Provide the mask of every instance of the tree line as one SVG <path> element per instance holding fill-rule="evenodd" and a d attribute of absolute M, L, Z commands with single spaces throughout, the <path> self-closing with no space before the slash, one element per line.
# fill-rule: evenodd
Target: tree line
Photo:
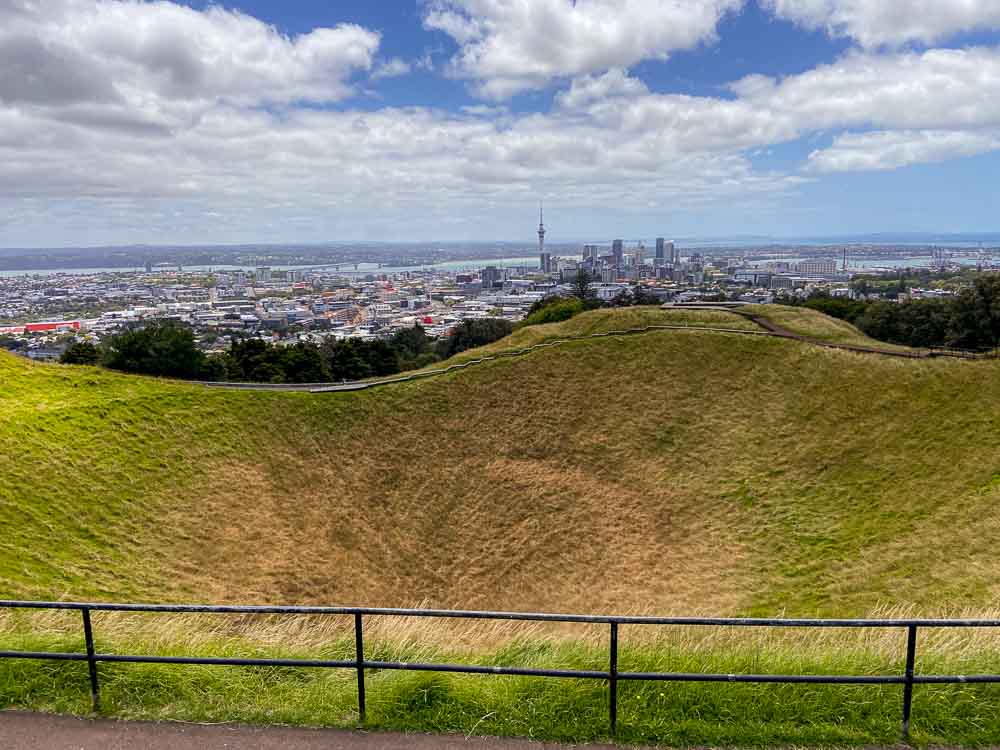
<path fill-rule="evenodd" d="M 88 342 L 73 343 L 63 354 L 61 360 L 65 364 L 97 365 L 128 373 L 193 380 L 288 384 L 350 381 L 390 375 L 427 366 L 466 350 L 491 343 L 510 334 L 514 326 L 508 321 L 497 319 L 464 320 L 447 336 L 437 339 L 428 336 L 422 327 L 403 329 L 384 339 L 326 339 L 322 343 L 300 342 L 289 345 L 276 344 L 257 338 L 233 337 L 226 352 L 211 356 L 199 349 L 193 330 L 187 325 L 170 320 L 156 321 L 144 327 L 122 332 L 100 347 Z"/>
<path fill-rule="evenodd" d="M 832 297 L 825 293 L 817 293 L 803 301 L 792 302 L 850 322 L 871 338 L 891 343 L 915 347 L 944 347 L 977 350 L 988 350 L 1000 347 L 1000 273 L 988 273 L 977 277 L 955 297 L 898 302 L 853 300 Z"/>
<path fill-rule="evenodd" d="M 522 326 L 538 325 L 565 321 L 585 311 L 607 307 L 614 308 L 661 304 L 661 300 L 654 294 L 639 284 L 629 289 L 624 289 L 607 302 L 598 299 L 593 288 L 593 278 L 587 271 L 580 269 L 574 279 L 568 296 L 560 296 L 556 295 L 545 297 L 533 304 L 527 314 Z"/>

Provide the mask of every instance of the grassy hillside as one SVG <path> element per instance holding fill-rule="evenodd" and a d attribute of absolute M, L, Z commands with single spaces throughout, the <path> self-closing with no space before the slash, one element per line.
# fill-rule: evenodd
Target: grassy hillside
<path fill-rule="evenodd" d="M 461 353 L 443 363 L 437 363 L 425 369 L 432 370 L 487 355 L 518 350 L 550 341 L 659 325 L 760 331 L 761 327 L 748 319 L 724 310 L 662 309 L 656 305 L 615 309 L 603 308 L 582 313 L 564 322 L 520 327 L 508 336 L 492 344 Z"/>
<path fill-rule="evenodd" d="M 909 348 L 870 338 L 850 323 L 829 316 L 810 308 L 779 305 L 752 305 L 741 308 L 744 312 L 748 312 L 768 320 L 790 332 L 804 336 L 821 342 L 870 347 L 886 350 L 903 351 Z"/>
<path fill-rule="evenodd" d="M 825 350 L 786 341 L 684 330 L 582 342 L 428 381 L 364 393 L 333 395 L 223 392 L 90 370 L 34 365 L 5 355 L 0 362 L 0 586 L 14 596 L 352 602 L 554 609 L 858 614 L 880 603 L 913 604 L 926 611 L 995 601 L 997 565 L 983 540 L 1000 531 L 989 511 L 1000 495 L 1000 367 L 993 363 L 899 361 Z M 587 319 L 562 324 L 579 331 Z"/>
<path fill-rule="evenodd" d="M 219 391 L 80 368 L 36 365 L 0 354 L 0 597 L 360 604 L 679 614 L 863 615 L 887 606 L 912 614 L 985 613 L 1000 596 L 1000 515 L 1000 362 L 898 360 L 825 349 L 787 340 L 692 330 L 580 341 L 433 379 L 366 392 L 323 395 Z M 638 741 L 795 744 L 891 742 L 897 727 L 898 690 L 641 685 L 623 687 L 623 738 Z M 372 726 L 523 734 L 586 740 L 603 734 L 603 685 L 379 673 L 373 677 Z M 344 725 L 353 722 L 351 676 L 272 670 L 188 670 L 106 665 L 107 710 L 115 715 Z M 902 640 L 812 641 L 813 635 L 738 636 L 701 633 L 664 641 L 636 628 L 627 634 L 633 668 L 738 671 L 898 671 Z M 602 633 L 501 629 L 456 634 L 454 627 L 413 626 L 373 633 L 373 647 L 396 659 L 445 658 L 545 666 L 603 665 Z M 267 621 L 131 621 L 104 615 L 97 626 L 103 646 L 162 652 L 327 654 L 350 647 L 349 631 L 325 634 Z M 984 742 L 1000 733 L 1000 690 L 921 687 L 916 708 L 926 740 Z M 83 711 L 86 706 L 85 671 L 78 666 L 0 662 L 0 704 Z M 79 648 L 78 620 L 0 616 L 0 642 L 11 647 Z M 1000 643 L 942 638 L 918 667 L 960 673 L 1000 670 Z M 496 344 L 499 349 L 574 333 L 635 326 L 636 315 L 661 320 L 659 310 L 602 311 Z M 28 638 L 25 629 L 41 622 L 46 632 Z"/>

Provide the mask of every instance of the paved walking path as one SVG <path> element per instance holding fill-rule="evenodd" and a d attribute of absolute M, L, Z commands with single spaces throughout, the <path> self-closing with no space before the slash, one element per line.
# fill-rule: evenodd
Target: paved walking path
<path fill-rule="evenodd" d="M 0 747 L 4 750 L 349 750 L 560 750 L 570 747 L 526 741 L 452 736 L 410 735 L 281 728 L 265 728 L 236 725 L 205 725 L 174 723 L 128 722 L 106 720 L 84 720 L 70 717 L 18 712 L 0 712 Z M 591 745 L 592 750 L 609 750 L 610 746 Z"/>

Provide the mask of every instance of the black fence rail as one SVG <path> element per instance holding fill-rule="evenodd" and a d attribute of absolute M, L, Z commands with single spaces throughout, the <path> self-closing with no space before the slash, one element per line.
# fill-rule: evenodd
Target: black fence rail
<path fill-rule="evenodd" d="M 0 609 L 80 611 L 85 644 L 85 653 L 0 651 L 0 659 L 79 661 L 88 664 L 93 710 L 99 711 L 99 663 L 134 663 L 223 666 L 267 666 L 355 670 L 357 678 L 359 720 L 364 722 L 366 711 L 365 670 L 396 670 L 551 678 L 595 679 L 607 682 L 610 733 L 614 736 L 618 722 L 618 684 L 623 681 L 699 682 L 777 684 L 902 685 L 902 738 L 909 741 L 914 686 L 924 684 L 1000 684 L 1000 674 L 958 675 L 924 675 L 915 673 L 918 629 L 924 628 L 945 629 L 1000 628 L 1000 620 L 926 619 L 800 619 L 601 616 L 485 611 L 299 606 L 172 605 L 18 601 L 0 600 Z M 629 625 L 769 628 L 898 629 L 907 632 L 904 673 L 893 675 L 809 675 L 631 672 L 619 670 L 619 635 L 622 628 Z M 192 657 L 97 653 L 91 615 L 95 612 L 320 616 L 353 617 L 355 641 L 355 658 L 350 660 L 324 660 Z M 608 625 L 609 631 L 608 670 L 542 669 L 459 664 L 374 661 L 365 658 L 364 617 L 436 618 Z"/>

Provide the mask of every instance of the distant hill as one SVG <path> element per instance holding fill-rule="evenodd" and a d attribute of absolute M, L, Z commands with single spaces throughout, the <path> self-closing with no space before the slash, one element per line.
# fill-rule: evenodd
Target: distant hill
<path fill-rule="evenodd" d="M 684 329 L 581 341 L 419 382 L 358 393 L 327 395 L 231 392 L 81 368 L 37 365 L 0 353 L 0 592 L 13 597 L 413 605 L 677 613 L 862 614 L 881 604 L 910 605 L 923 612 L 992 606 L 1000 591 L 994 542 L 1000 533 L 1000 362 L 914 361 L 831 350 L 787 340 Z M 653 310 L 601 311 L 554 326 L 526 329 L 491 350 L 557 337 L 666 321 L 740 328 L 747 322 L 728 313 Z M 827 340 L 860 334 L 812 311 L 770 309 L 788 325 L 827 331 Z"/>

